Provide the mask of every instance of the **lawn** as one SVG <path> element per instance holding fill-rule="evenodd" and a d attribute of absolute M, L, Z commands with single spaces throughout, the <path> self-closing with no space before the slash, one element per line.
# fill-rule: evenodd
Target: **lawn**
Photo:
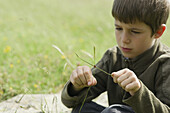
<path fill-rule="evenodd" d="M 66 59 L 69 59 L 73 66 L 76 67 L 77 63 L 85 64 L 76 57 L 75 53 L 77 53 L 90 62 L 93 63 L 93 59 L 89 57 L 88 53 L 89 54 L 93 55 L 93 47 L 96 46 L 96 62 L 100 59 L 105 51 L 116 44 L 114 36 L 114 21 L 111 15 L 111 9 L 113 0 L 84 0 L 82 1 L 78 0 L 1 0 L 0 3 L 0 101 L 1 101 L 21 93 L 35 94 L 40 93 L 46 94 L 49 93 L 57 93 L 63 87 L 64 83 L 68 80 L 70 75 L 73 68 L 67 63 Z M 168 23 L 169 30 L 166 31 L 161 40 L 168 45 L 170 42 L 170 23 Z M 63 55 L 56 49 L 51 46 L 55 45 L 63 51 L 65 55 Z"/>

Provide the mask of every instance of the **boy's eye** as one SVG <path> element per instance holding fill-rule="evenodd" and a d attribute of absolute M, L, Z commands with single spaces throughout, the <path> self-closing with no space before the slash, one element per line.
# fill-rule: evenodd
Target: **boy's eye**
<path fill-rule="evenodd" d="M 116 28 L 116 30 L 118 30 L 119 31 L 123 29 L 121 28 Z"/>
<path fill-rule="evenodd" d="M 140 34 L 142 32 L 136 31 L 130 31 L 136 34 Z"/>

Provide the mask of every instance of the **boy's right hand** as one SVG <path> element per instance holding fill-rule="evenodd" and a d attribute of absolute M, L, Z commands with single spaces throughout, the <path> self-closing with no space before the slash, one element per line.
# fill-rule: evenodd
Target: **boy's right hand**
<path fill-rule="evenodd" d="M 72 73 L 70 77 L 70 80 L 73 85 L 73 89 L 76 91 L 79 91 L 85 87 L 93 86 L 97 84 L 97 82 L 95 78 L 96 77 L 93 77 L 91 70 L 88 66 L 78 66 Z"/>

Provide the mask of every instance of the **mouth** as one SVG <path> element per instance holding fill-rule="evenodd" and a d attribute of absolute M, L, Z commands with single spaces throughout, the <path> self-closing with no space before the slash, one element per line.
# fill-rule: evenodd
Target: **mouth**
<path fill-rule="evenodd" d="M 121 47 L 122 51 L 125 52 L 129 52 L 133 49 L 130 48 L 127 48 Z"/>

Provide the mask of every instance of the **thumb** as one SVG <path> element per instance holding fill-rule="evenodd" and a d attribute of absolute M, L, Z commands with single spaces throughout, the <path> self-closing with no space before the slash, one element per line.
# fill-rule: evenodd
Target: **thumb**
<path fill-rule="evenodd" d="M 88 82 L 88 86 L 93 86 L 97 84 L 97 82 L 96 78 L 92 76 L 90 80 Z"/>
<path fill-rule="evenodd" d="M 112 72 L 111 76 L 113 77 L 118 74 L 116 73 L 118 72 Z"/>
<path fill-rule="evenodd" d="M 111 74 L 113 78 L 114 75 L 115 76 L 119 76 L 123 74 L 127 71 L 127 69 L 123 69 L 116 72 L 114 72 Z"/>
<path fill-rule="evenodd" d="M 115 73 L 116 72 L 112 72 L 111 75 L 113 77 Z"/>

